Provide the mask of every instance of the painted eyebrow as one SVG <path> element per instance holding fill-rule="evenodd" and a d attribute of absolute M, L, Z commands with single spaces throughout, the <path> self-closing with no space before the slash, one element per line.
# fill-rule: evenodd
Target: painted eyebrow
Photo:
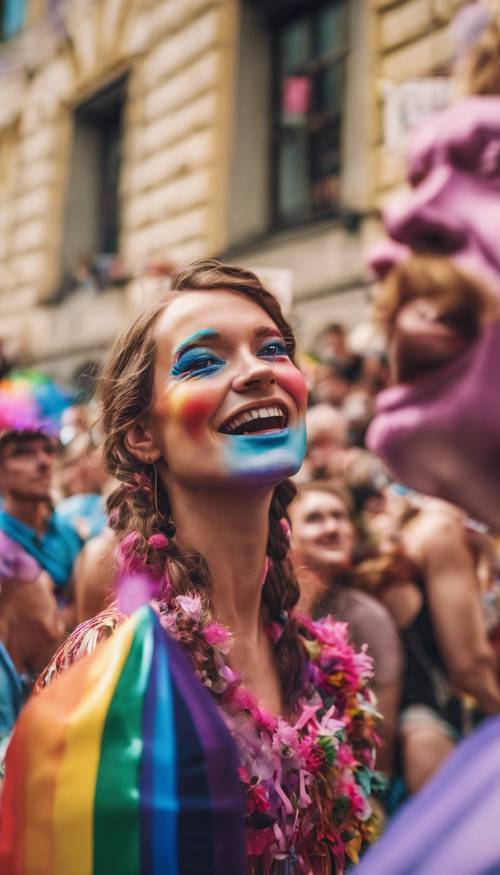
<path fill-rule="evenodd" d="M 211 328 L 202 329 L 189 336 L 174 349 L 174 356 L 177 358 L 184 352 L 191 347 L 194 346 L 201 341 L 206 339 L 220 337 L 220 333 L 216 330 Z"/>
<path fill-rule="evenodd" d="M 278 338 L 285 342 L 284 338 L 281 332 L 278 328 L 272 328 L 265 326 L 267 327 L 260 328 L 255 331 L 255 337 L 259 339 L 262 338 L 269 337 Z"/>

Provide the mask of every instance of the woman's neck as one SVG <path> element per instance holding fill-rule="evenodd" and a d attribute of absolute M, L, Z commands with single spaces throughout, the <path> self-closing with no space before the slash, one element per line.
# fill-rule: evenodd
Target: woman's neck
<path fill-rule="evenodd" d="M 195 493 L 178 488 L 169 489 L 172 512 L 181 545 L 197 551 L 204 557 L 210 571 L 212 599 L 215 616 L 236 634 L 257 641 L 261 630 L 260 615 L 262 582 L 265 569 L 269 524 L 269 511 L 273 491 L 252 491 L 246 488 L 244 493 L 224 493 L 201 490 Z"/>

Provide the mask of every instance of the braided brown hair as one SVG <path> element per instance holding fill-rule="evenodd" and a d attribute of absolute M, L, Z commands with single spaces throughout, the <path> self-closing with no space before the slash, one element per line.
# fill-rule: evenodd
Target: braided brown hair
<path fill-rule="evenodd" d="M 273 320 L 283 335 L 290 358 L 294 361 L 295 339 L 278 303 L 252 272 L 238 267 L 221 265 L 218 261 L 206 259 L 195 262 L 175 278 L 172 291 L 139 317 L 113 345 L 101 383 L 105 459 L 110 472 L 122 483 L 107 500 L 111 525 L 121 538 L 121 554 L 126 566 L 144 566 L 163 583 L 162 593 L 166 606 L 178 595 L 196 592 L 201 597 L 206 608 L 210 609 L 210 580 L 207 564 L 199 553 L 180 549 L 173 538 L 168 495 L 153 466 L 142 463 L 130 451 L 125 440 L 128 430 L 148 413 L 153 403 L 153 383 L 156 349 L 154 330 L 160 316 L 173 300 L 184 291 L 227 290 L 243 296 L 258 304 Z M 263 592 L 263 603 L 267 621 L 280 624 L 283 630 L 274 645 L 286 704 L 291 708 L 300 690 L 305 655 L 296 620 L 289 614 L 299 599 L 299 589 L 288 555 L 289 544 L 287 531 L 288 507 L 297 492 L 291 481 L 287 480 L 275 487 L 270 509 L 268 545 L 269 566 Z M 190 656 L 197 662 L 211 657 L 209 652 L 195 653 L 207 646 L 202 641 L 190 642 Z"/>

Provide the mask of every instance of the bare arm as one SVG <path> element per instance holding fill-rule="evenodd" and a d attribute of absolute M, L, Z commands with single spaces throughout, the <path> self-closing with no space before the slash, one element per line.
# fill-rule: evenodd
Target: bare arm
<path fill-rule="evenodd" d="M 2 618 L 2 626 L 1 637 L 18 671 L 36 674 L 43 669 L 63 639 L 65 632 L 63 617 L 56 601 L 54 584 L 48 574 L 43 571 L 33 580 L 3 579 L 0 601 L 0 610 Z"/>
<path fill-rule="evenodd" d="M 116 538 L 113 532 L 108 529 L 87 543 L 80 554 L 75 567 L 76 619 L 78 624 L 94 616 L 107 607 L 113 599 L 116 573 L 115 553 L 116 547 Z"/>
<path fill-rule="evenodd" d="M 500 688 L 497 681 L 494 651 L 488 641 L 480 604 L 479 587 L 473 557 L 467 543 L 464 528 L 460 521 L 445 513 L 430 513 L 423 518 L 416 536 L 416 542 L 422 561 L 429 603 L 437 641 L 452 684 L 459 690 L 475 697 L 484 714 L 500 713 Z"/>

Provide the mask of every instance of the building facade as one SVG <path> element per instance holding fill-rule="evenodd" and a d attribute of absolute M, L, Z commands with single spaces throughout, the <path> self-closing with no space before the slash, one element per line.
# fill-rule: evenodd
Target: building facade
<path fill-rule="evenodd" d="M 377 208 L 402 180 L 402 157 L 386 147 L 383 119 L 384 89 L 408 80 L 442 72 L 449 56 L 447 25 L 459 3 L 451 0 L 165 0 L 4 0 L 1 8 L 0 77 L 0 335 L 20 359 L 69 382 L 90 363 L 98 361 L 124 322 L 166 284 L 173 270 L 200 256 L 212 255 L 260 269 L 264 275 L 283 274 L 293 282 L 294 320 L 306 343 L 329 321 L 355 322 L 362 313 L 370 284 L 363 259 L 368 244 L 380 231 Z"/>

